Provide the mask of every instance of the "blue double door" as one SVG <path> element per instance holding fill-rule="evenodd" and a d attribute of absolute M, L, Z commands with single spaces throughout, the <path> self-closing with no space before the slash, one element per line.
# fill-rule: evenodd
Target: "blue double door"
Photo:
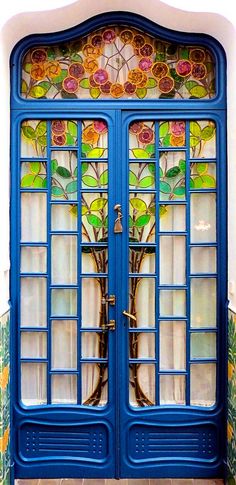
<path fill-rule="evenodd" d="M 108 113 L 83 113 L 79 116 L 46 116 L 21 121 L 21 154 L 18 173 L 18 211 L 22 222 L 18 256 L 18 288 L 15 295 L 19 310 L 15 317 L 20 326 L 14 341 L 18 357 L 15 369 L 18 376 L 14 408 L 14 429 L 15 477 L 59 477 L 220 477 L 223 472 L 224 442 L 224 403 L 219 391 L 223 377 L 223 347 L 224 295 L 219 292 L 218 278 L 224 278 L 218 246 L 220 226 L 216 221 L 221 195 L 218 191 L 220 131 L 217 127 L 217 120 L 204 114 L 193 114 L 191 119 L 177 113 L 133 112 L 115 110 Z M 42 150 L 34 152 L 37 140 L 28 151 L 24 151 L 29 126 L 39 133 L 46 129 L 46 140 Z M 41 186 L 34 187 L 30 173 L 45 180 Z M 35 219 L 39 222 L 47 218 L 45 229 L 34 229 Z"/>

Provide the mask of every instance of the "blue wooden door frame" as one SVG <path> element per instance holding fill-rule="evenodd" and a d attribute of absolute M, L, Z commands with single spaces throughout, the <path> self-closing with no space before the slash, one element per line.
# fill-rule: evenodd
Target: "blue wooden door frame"
<path fill-rule="evenodd" d="M 18 44 L 14 50 L 11 58 L 12 82 L 11 100 L 12 114 L 11 155 L 11 300 L 12 307 L 11 328 L 11 388 L 12 410 L 11 443 L 15 477 L 119 477 L 214 477 L 223 475 L 226 445 L 226 363 L 227 319 L 226 306 L 227 292 L 226 288 L 227 268 L 227 193 L 226 172 L 225 57 L 221 46 L 209 36 L 182 34 L 164 29 L 140 16 L 117 12 L 95 17 L 77 27 L 58 34 L 28 37 Z M 55 423 L 60 415 L 61 423 L 94 421 L 99 414 L 99 419 L 104 419 L 110 431 L 111 441 L 108 458 L 99 469 L 96 463 L 84 465 L 82 469 L 66 462 L 59 465 L 56 461 L 35 462 L 29 461 L 22 462 L 19 452 L 20 440 L 18 426 L 37 420 L 46 421 L 46 408 L 40 407 L 30 413 L 19 404 L 19 392 L 20 374 L 18 365 L 19 347 L 19 340 L 16 332 L 19 288 L 16 273 L 19 268 L 19 240 L 20 236 L 18 183 L 19 179 L 19 130 L 20 122 L 25 119 L 75 118 L 105 118 L 110 125 L 111 140 L 110 151 L 113 155 L 110 176 L 110 183 L 114 190 L 111 194 L 112 204 L 121 202 L 127 211 L 127 144 L 128 124 L 133 119 L 214 119 L 217 125 L 217 149 L 219 162 L 217 167 L 218 193 L 217 199 L 218 271 L 218 316 L 220 323 L 218 382 L 217 407 L 207 410 L 185 408 L 181 409 L 165 407 L 133 411 L 128 405 L 128 370 L 127 321 L 121 316 L 123 310 L 127 308 L 128 282 L 127 271 L 128 251 L 126 218 L 124 218 L 125 232 L 111 239 L 111 260 L 114 272 L 110 288 L 119 296 L 116 311 L 116 318 L 118 327 L 117 340 L 110 332 L 111 350 L 115 357 L 111 364 L 113 378 L 110 383 L 110 396 L 113 400 L 109 409 L 105 410 L 91 411 L 88 418 L 87 410 L 80 410 L 80 418 L 75 408 L 71 410 L 71 416 L 62 409 L 51 409 L 50 422 Z M 216 60 L 216 97 L 210 100 L 118 100 L 114 101 L 102 100 L 85 101 L 55 100 L 23 100 L 20 96 L 20 67 L 23 54 L 31 45 L 50 44 L 77 37 L 112 22 L 117 23 L 126 23 L 163 37 L 171 41 L 205 45 L 214 52 Z M 167 424 L 171 430 L 174 426 L 181 433 L 186 423 L 193 424 L 217 426 L 218 445 L 217 460 L 211 463 L 203 461 L 199 464 L 167 459 L 156 464 L 149 460 L 135 460 L 133 451 L 135 432 L 139 433 L 134 425 L 146 427 L 143 432 L 154 424 L 162 427 Z M 110 208 L 109 219 L 111 232 L 114 219 L 114 214 Z M 124 176 L 122 182 L 119 172 L 121 165 Z M 122 264 L 117 264 L 117 255 L 120 255 Z M 125 357 L 121 359 L 121 350 Z"/>

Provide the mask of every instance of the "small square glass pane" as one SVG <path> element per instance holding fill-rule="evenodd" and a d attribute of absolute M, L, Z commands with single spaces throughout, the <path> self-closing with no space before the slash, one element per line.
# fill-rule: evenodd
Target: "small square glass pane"
<path fill-rule="evenodd" d="M 24 120 L 21 125 L 21 157 L 30 158 L 32 157 L 37 158 L 42 158 L 46 157 L 47 143 L 47 122 L 44 120 Z"/>
<path fill-rule="evenodd" d="M 52 236 L 51 243 L 51 274 L 52 284 L 59 284 L 68 285 L 77 283 L 77 236 L 63 235 Z"/>
<path fill-rule="evenodd" d="M 214 247 L 192 247 L 191 250 L 191 273 L 194 274 L 209 273 L 207 274 L 215 273 L 216 271 L 216 248 Z"/>
<path fill-rule="evenodd" d="M 186 326 L 185 322 L 177 321 L 164 321 L 160 323 L 160 370 L 185 370 L 186 366 Z"/>
<path fill-rule="evenodd" d="M 159 294 L 160 302 L 160 315 L 163 316 L 178 316 L 182 317 L 186 315 L 186 292 L 187 291 L 178 289 L 176 290 L 160 290 Z"/>
<path fill-rule="evenodd" d="M 52 204 L 51 209 L 51 227 L 52 231 L 77 231 L 77 221 L 78 215 L 77 213 L 78 209 L 76 204 Z"/>
<path fill-rule="evenodd" d="M 22 277 L 21 280 L 21 327 L 42 327 L 46 326 L 47 318 L 47 303 L 46 290 L 47 282 L 46 278 L 40 277 Z"/>
<path fill-rule="evenodd" d="M 191 405 L 194 406 L 209 407 L 214 405 L 216 401 L 216 364 L 212 363 L 206 364 L 191 364 L 191 384 L 190 382 L 191 390 Z"/>
<path fill-rule="evenodd" d="M 153 333 L 136 332 L 129 333 L 129 350 L 130 358 L 147 359 L 155 359 L 155 334 Z"/>
<path fill-rule="evenodd" d="M 21 162 L 21 188 L 28 189 L 43 189 L 47 188 L 47 174 L 46 163 L 42 161 L 23 162 Z"/>
<path fill-rule="evenodd" d="M 95 278 L 82 278 L 81 283 L 81 294 L 82 316 L 82 327 L 98 327 L 104 319 L 108 320 L 107 309 L 107 305 L 104 305 L 103 310 L 104 308 L 103 316 L 101 313 L 101 300 L 107 293 L 107 278 L 101 278 L 99 279 Z"/>
<path fill-rule="evenodd" d="M 47 238 L 47 213 L 46 209 L 47 195 L 43 193 L 21 193 L 21 242 L 46 242 Z"/>
<path fill-rule="evenodd" d="M 59 320 L 57 321 L 52 321 L 52 369 L 77 369 L 77 322 L 72 320 Z"/>
<path fill-rule="evenodd" d="M 52 394 L 52 404 L 77 404 L 77 376 L 70 374 L 56 374 L 52 376 L 51 382 Z"/>
<path fill-rule="evenodd" d="M 129 198 L 129 239 L 131 243 L 146 242 L 155 242 L 155 214 L 156 210 L 155 205 L 155 193 L 130 193 Z"/>
<path fill-rule="evenodd" d="M 47 334 L 44 332 L 22 332 L 21 335 L 21 358 L 46 358 L 47 356 Z"/>
<path fill-rule="evenodd" d="M 186 380 L 184 375 L 160 375 L 160 405 L 185 405 L 186 403 L 185 393 L 186 385 Z"/>
<path fill-rule="evenodd" d="M 81 350 L 82 358 L 106 358 L 108 354 L 108 337 L 107 332 L 98 333 L 92 332 L 83 332 L 82 335 Z"/>
<path fill-rule="evenodd" d="M 191 278 L 191 326 L 196 328 L 205 327 L 216 327 L 216 278 Z"/>
<path fill-rule="evenodd" d="M 159 258 L 160 270 L 160 285 L 184 285 L 186 282 L 186 245 L 185 236 L 160 236 L 160 254 Z"/>
<path fill-rule="evenodd" d="M 52 315 L 72 316 L 76 316 L 77 310 L 77 290 L 75 289 L 52 289 L 51 300 L 51 311 Z"/>
<path fill-rule="evenodd" d="M 207 359 L 216 358 L 216 334 L 214 333 L 202 332 L 198 332 L 196 333 L 192 333 L 191 336 L 191 358 L 194 359 L 209 358 Z"/>
<path fill-rule="evenodd" d="M 84 363 L 81 365 L 82 373 L 82 404 L 90 406 L 105 406 L 108 401 L 108 371 L 107 364 L 103 363 Z"/>
<path fill-rule="evenodd" d="M 47 248 L 45 247 L 36 247 L 22 246 L 21 249 L 21 272 L 24 273 L 44 273 L 46 272 L 47 260 Z"/>
<path fill-rule="evenodd" d="M 191 194 L 191 243 L 199 243 L 204 242 L 208 243 L 216 241 L 216 195 L 213 193 L 202 193 L 196 194 Z"/>
<path fill-rule="evenodd" d="M 129 263 L 130 273 L 138 273 L 143 274 L 141 273 L 150 274 L 155 273 L 155 269 L 156 265 L 155 263 L 156 257 L 156 248 L 151 246 L 147 247 L 134 246 L 130 246 L 129 251 Z"/>
<path fill-rule="evenodd" d="M 77 155 L 75 151 L 67 151 L 53 151 L 51 154 L 51 196 L 52 200 L 77 200 Z"/>
<path fill-rule="evenodd" d="M 136 326 L 141 327 L 155 327 L 155 278 L 130 278 L 129 291 L 129 311 L 132 315 L 136 315 Z M 132 328 L 134 320 L 130 319 L 130 325 Z"/>
<path fill-rule="evenodd" d="M 186 209 L 185 205 L 167 205 L 161 204 L 159 208 L 160 220 L 159 225 L 160 223 L 160 232 L 177 232 L 186 230 Z"/>
<path fill-rule="evenodd" d="M 44 363 L 21 363 L 21 400 L 25 406 L 30 406 L 47 404 L 47 365 Z"/>
<path fill-rule="evenodd" d="M 185 200 L 186 194 L 185 169 L 185 152 L 177 151 L 167 151 L 163 152 L 160 152 L 159 168 L 160 178 L 159 183 L 160 201 L 166 201 Z"/>
<path fill-rule="evenodd" d="M 155 406 L 155 397 L 156 393 L 155 386 L 155 364 L 141 364 L 130 364 L 130 374 L 129 397 L 129 401 L 132 406 L 136 407 L 151 406 Z"/>

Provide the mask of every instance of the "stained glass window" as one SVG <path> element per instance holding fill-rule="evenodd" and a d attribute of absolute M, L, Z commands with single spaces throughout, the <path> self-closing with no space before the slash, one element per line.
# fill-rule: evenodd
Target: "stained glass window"
<path fill-rule="evenodd" d="M 213 55 L 207 48 L 197 45 L 182 45 L 165 41 L 160 38 L 155 38 L 150 35 L 132 27 L 112 25 L 95 31 L 85 36 L 72 41 L 50 46 L 45 45 L 33 46 L 26 53 L 23 59 L 22 70 L 21 95 L 27 99 L 111 99 L 160 99 L 164 98 L 177 99 L 194 99 L 205 98 L 209 99 L 215 97 L 215 61 Z"/>

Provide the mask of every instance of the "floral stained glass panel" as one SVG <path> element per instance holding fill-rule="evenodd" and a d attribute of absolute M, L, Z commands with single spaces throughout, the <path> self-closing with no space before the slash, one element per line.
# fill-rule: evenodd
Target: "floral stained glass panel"
<path fill-rule="evenodd" d="M 74 40 L 52 46 L 33 46 L 26 53 L 23 59 L 22 70 L 21 96 L 28 99 L 92 99 L 103 98 L 150 99 L 165 98 L 188 99 L 211 98 L 215 96 L 215 60 L 209 50 L 201 46 L 183 45 L 174 44 L 152 36 L 132 27 L 114 26 L 105 27 Z"/>

